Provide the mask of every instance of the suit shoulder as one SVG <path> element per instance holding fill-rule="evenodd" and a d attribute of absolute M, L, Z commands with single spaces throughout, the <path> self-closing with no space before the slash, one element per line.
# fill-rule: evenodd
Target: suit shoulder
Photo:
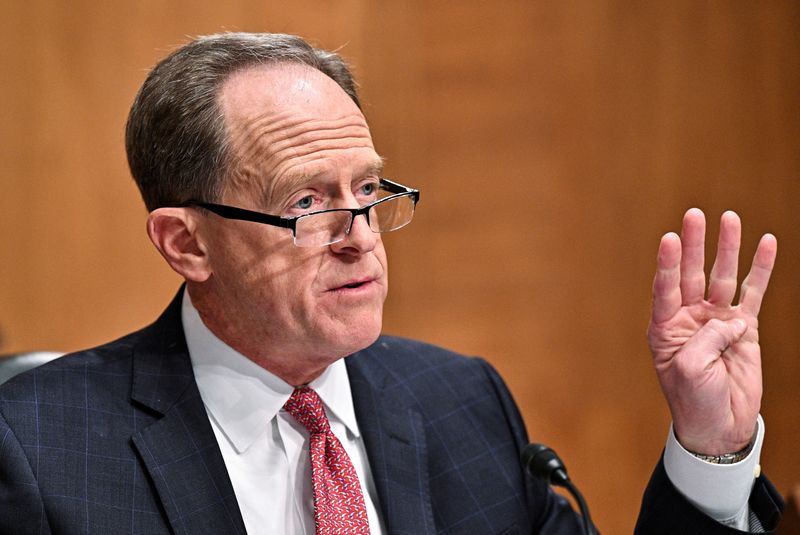
<path fill-rule="evenodd" d="M 457 385 L 492 382 L 497 372 L 483 359 L 475 356 L 468 356 L 428 343 L 395 336 L 381 336 L 374 344 L 355 355 L 353 364 L 363 370 L 379 370 L 398 383 L 403 383 L 409 386 L 413 384 L 425 388 L 433 387 L 436 383 Z"/>
<path fill-rule="evenodd" d="M 41 371 L 50 371 L 89 366 L 101 366 L 128 356 L 137 344 L 144 329 L 130 333 L 115 340 L 96 346 L 68 353 L 35 369 Z"/>
<path fill-rule="evenodd" d="M 156 344 L 167 350 L 185 343 L 180 316 L 182 289 L 175 297 L 158 319 L 145 327 L 114 340 L 94 347 L 70 353 L 14 377 L 0 386 L 0 399 L 6 399 L 9 392 L 22 385 L 28 385 L 29 389 L 34 377 L 59 377 L 61 383 L 71 383 L 77 374 L 83 374 L 82 380 L 85 382 L 96 376 L 102 384 L 102 374 L 121 375 L 131 375 L 131 360 L 135 349 L 141 345 L 146 346 Z"/>
<path fill-rule="evenodd" d="M 131 358 L 134 347 L 138 344 L 144 329 L 102 345 L 66 354 L 39 366 L 16 375 L 0 386 L 0 403 L 16 402 L 39 398 L 45 393 L 69 391 L 78 385 L 82 392 L 84 384 L 97 383 L 101 385 L 114 383 L 113 377 L 131 376 Z"/>
<path fill-rule="evenodd" d="M 430 421 L 453 414 L 470 414 L 480 421 L 500 421 L 504 430 L 511 429 L 516 442 L 523 443 L 526 438 L 523 423 L 509 390 L 496 370 L 483 358 L 465 356 L 450 350 L 426 343 L 397 337 L 382 336 L 370 347 L 354 356 L 357 360 L 351 364 L 351 384 L 354 379 L 380 388 L 383 396 L 393 400 L 397 407 L 412 405 Z"/>
<path fill-rule="evenodd" d="M 476 364 L 484 360 L 474 356 L 467 356 L 445 348 L 421 341 L 402 337 L 383 335 L 368 349 L 378 358 L 384 358 L 392 355 L 397 358 L 388 357 L 386 363 L 402 363 L 407 362 L 417 366 L 421 363 L 439 365 L 445 364 L 464 365 Z"/>

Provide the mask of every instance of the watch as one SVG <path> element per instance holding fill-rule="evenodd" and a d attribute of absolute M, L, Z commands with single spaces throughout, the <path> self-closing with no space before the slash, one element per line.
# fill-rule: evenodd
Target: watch
<path fill-rule="evenodd" d="M 753 448 L 756 440 L 756 435 L 755 433 L 749 444 L 743 449 L 736 452 L 717 455 L 708 455 L 688 451 L 694 456 L 704 461 L 714 464 L 735 464 L 745 459 L 749 455 Z"/>

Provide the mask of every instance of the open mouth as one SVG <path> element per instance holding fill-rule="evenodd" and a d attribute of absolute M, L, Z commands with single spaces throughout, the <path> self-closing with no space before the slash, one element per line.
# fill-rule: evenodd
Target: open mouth
<path fill-rule="evenodd" d="M 371 281 L 369 278 L 364 280 L 354 281 L 335 288 L 332 290 L 337 291 L 351 289 L 357 289 L 369 284 Z"/>

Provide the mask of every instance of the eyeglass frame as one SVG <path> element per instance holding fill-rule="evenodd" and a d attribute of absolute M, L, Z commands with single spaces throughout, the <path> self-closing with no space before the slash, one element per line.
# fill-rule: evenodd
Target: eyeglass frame
<path fill-rule="evenodd" d="M 333 212 L 350 212 L 351 216 L 350 222 L 344 236 L 349 235 L 353 223 L 358 215 L 364 215 L 369 226 L 369 211 L 377 205 L 400 197 L 407 196 L 412 198 L 415 209 L 420 197 L 419 190 L 405 186 L 384 178 L 379 178 L 379 188 L 394 194 L 375 201 L 358 208 L 334 208 L 310 212 L 296 216 L 284 217 L 232 206 L 195 200 L 186 201 L 180 207 L 198 207 L 206 209 L 225 219 L 248 221 L 277 227 L 290 229 L 296 241 L 296 227 L 299 220 L 314 215 Z M 344 237 L 339 240 L 320 246 L 330 245 L 344 239 Z M 392 230 L 397 230 L 401 227 Z"/>

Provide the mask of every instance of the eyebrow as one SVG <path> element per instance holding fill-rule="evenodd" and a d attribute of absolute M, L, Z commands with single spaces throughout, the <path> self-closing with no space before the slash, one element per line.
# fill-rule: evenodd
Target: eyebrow
<path fill-rule="evenodd" d="M 320 175 L 325 174 L 324 170 L 317 173 L 308 174 L 308 173 L 285 177 L 285 181 L 277 188 L 273 186 L 266 188 L 264 198 L 265 204 L 271 208 L 276 208 L 277 197 L 276 192 L 280 194 L 301 189 Z M 373 160 L 361 169 L 359 176 L 368 175 L 376 175 L 381 178 L 383 172 L 385 159 L 379 155 L 377 159 Z"/>
<path fill-rule="evenodd" d="M 366 169 L 365 175 L 373 174 L 381 177 L 384 169 L 385 159 L 379 155 L 377 160 L 373 161 Z"/>

